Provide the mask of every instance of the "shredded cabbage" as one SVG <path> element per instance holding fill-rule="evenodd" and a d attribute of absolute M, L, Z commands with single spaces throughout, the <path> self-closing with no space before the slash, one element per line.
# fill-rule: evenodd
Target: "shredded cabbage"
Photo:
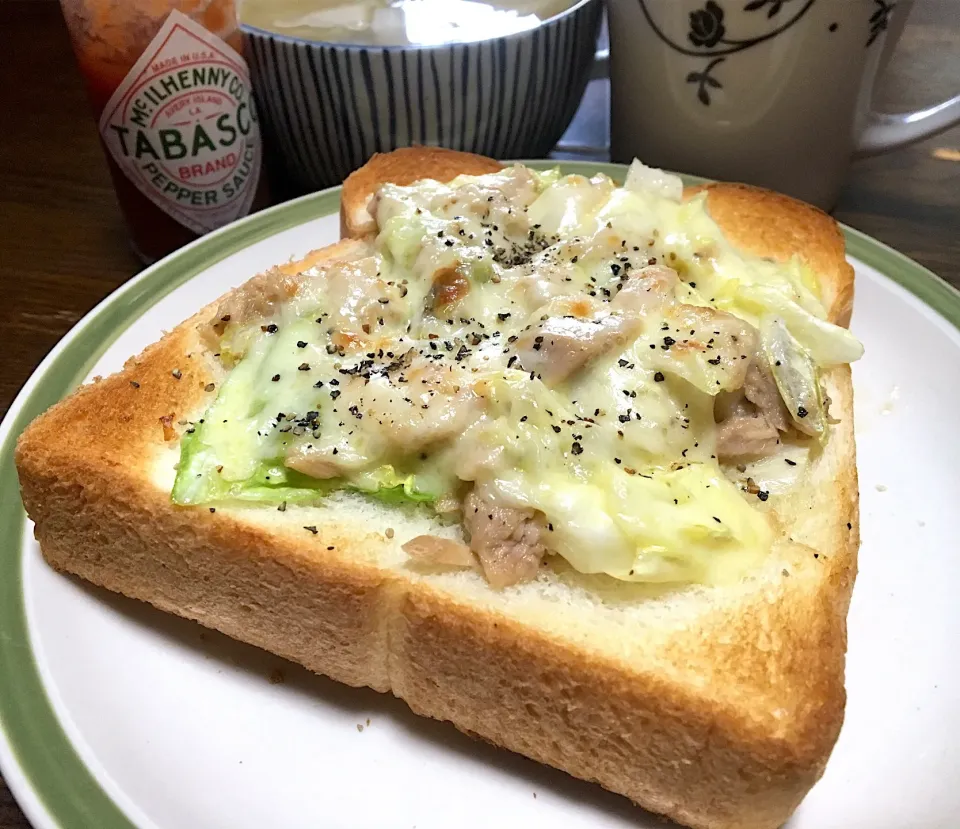
<path fill-rule="evenodd" d="M 657 168 L 648 167 L 635 158 L 629 168 L 624 185 L 625 189 L 645 193 L 653 193 L 675 202 L 681 202 L 683 197 L 683 183 L 679 176 L 669 173 Z"/>
<path fill-rule="evenodd" d="M 216 470 L 221 464 L 222 454 L 203 442 L 203 425 L 193 432 L 184 435 L 181 442 L 181 456 L 171 498 L 175 504 L 186 506 L 231 501 L 268 503 L 315 504 L 331 493 L 341 489 L 352 490 L 392 504 L 433 502 L 436 498 L 434 494 L 418 489 L 416 475 L 397 476 L 392 466 L 385 466 L 354 481 L 316 479 L 286 467 L 281 458 L 259 462 L 253 475 L 243 480 L 228 481 Z"/>
<path fill-rule="evenodd" d="M 739 286 L 737 294 L 740 301 L 760 311 L 760 315 L 769 314 L 779 317 L 791 334 L 806 350 L 814 361 L 822 367 L 854 362 L 862 357 L 864 349 L 862 345 L 848 329 L 833 324 L 815 316 L 785 296 L 783 292 L 767 285 L 752 284 Z"/>
<path fill-rule="evenodd" d="M 423 240 L 427 232 L 425 224 L 418 216 L 402 215 L 393 216 L 386 221 L 382 228 L 377 240 L 378 245 L 384 246 L 389 252 L 395 262 L 402 268 L 410 269 L 420 251 Z"/>
<path fill-rule="evenodd" d="M 541 510 L 552 527 L 549 539 L 551 546 L 581 573 L 603 573 L 625 581 L 661 582 L 722 581 L 725 574 L 738 572 L 734 560 L 748 561 L 761 554 L 771 543 L 772 531 L 766 517 L 749 506 L 732 483 L 717 470 L 701 464 L 691 464 L 676 470 L 633 474 L 618 467 L 603 467 L 583 482 L 547 471 L 511 472 L 485 485 L 504 503 Z"/>
<path fill-rule="evenodd" d="M 565 236 L 586 235 L 591 231 L 591 220 L 606 203 L 615 190 L 615 184 L 607 176 L 597 176 L 591 179 L 576 175 L 561 177 L 544 190 L 528 208 L 528 216 L 531 223 L 539 225 L 544 234 Z"/>
<path fill-rule="evenodd" d="M 819 370 L 810 356 L 791 335 L 782 319 L 768 316 L 762 320 L 760 328 L 762 347 L 779 391 L 798 429 L 809 436 L 825 437 L 827 429 L 827 418 L 820 385 Z"/>

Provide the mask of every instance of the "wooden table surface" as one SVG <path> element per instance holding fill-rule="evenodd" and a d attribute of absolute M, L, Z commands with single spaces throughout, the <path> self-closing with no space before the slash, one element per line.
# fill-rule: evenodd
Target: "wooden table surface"
<path fill-rule="evenodd" d="M 4 413 L 18 390 L 45 354 L 85 312 L 141 268 L 130 250 L 91 118 L 56 3 L 25 0 L 0 0 L 0 187 L 0 328 L 4 369 L 0 376 L 0 414 Z M 900 250 L 960 288 L 960 128 L 891 154 L 855 163 L 835 214 L 837 218 Z M 960 92 L 960 18 L 956 0 L 919 0 L 877 102 L 891 112 L 929 103 Z M 0 778 L 0 829 L 26 829 L 28 824 Z"/>

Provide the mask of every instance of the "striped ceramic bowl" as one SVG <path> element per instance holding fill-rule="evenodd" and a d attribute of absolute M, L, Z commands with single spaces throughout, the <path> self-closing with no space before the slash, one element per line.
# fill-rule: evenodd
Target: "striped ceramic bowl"
<path fill-rule="evenodd" d="M 474 152 L 497 158 L 533 158 L 545 156 L 565 131 L 575 113 L 591 71 L 602 12 L 602 0 L 580 0 L 565 11 L 522 33 L 482 41 L 419 47 L 358 46 L 297 39 L 246 26 L 244 33 L 261 120 L 273 147 L 279 148 L 285 173 L 299 189 L 314 190 L 337 184 L 374 154 L 413 144 L 440 146 Z"/>

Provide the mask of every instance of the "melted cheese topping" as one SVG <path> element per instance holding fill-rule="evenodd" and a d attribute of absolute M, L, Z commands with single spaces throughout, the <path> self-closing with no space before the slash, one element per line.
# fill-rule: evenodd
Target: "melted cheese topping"
<path fill-rule="evenodd" d="M 738 577 L 768 551 L 774 534 L 756 493 L 744 492 L 741 476 L 717 462 L 717 396 L 738 392 L 751 362 L 764 358 L 760 322 L 775 313 L 780 352 L 790 355 L 792 374 L 772 368 L 785 402 L 819 402 L 818 365 L 857 358 L 859 346 L 847 332 L 826 322 L 814 274 L 797 260 L 783 265 L 743 255 L 729 245 L 705 209 L 704 195 L 682 203 L 678 179 L 635 165 L 622 189 L 607 178 L 538 174 L 518 165 L 497 174 L 401 187 L 385 184 L 377 195 L 378 236 L 374 255 L 310 271 L 287 302 L 268 302 L 255 314 L 227 320 L 220 353 L 236 363 L 218 397 L 184 447 L 174 498 L 184 504 L 228 499 L 311 501 L 327 490 L 346 487 L 453 509 L 470 486 L 492 503 L 542 512 L 547 547 L 582 573 L 603 573 L 623 580 L 718 582 Z M 800 475 L 809 447 L 800 442 L 790 449 Z"/>

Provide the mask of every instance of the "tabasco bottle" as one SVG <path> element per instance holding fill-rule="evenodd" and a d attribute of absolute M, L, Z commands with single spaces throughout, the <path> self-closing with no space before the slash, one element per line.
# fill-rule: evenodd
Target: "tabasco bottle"
<path fill-rule="evenodd" d="M 91 99 L 114 185 L 136 252 L 145 262 L 153 261 L 205 233 L 268 204 L 269 196 L 262 161 L 263 149 L 247 64 L 241 54 L 241 41 L 234 0 L 60 0 L 77 59 Z"/>

